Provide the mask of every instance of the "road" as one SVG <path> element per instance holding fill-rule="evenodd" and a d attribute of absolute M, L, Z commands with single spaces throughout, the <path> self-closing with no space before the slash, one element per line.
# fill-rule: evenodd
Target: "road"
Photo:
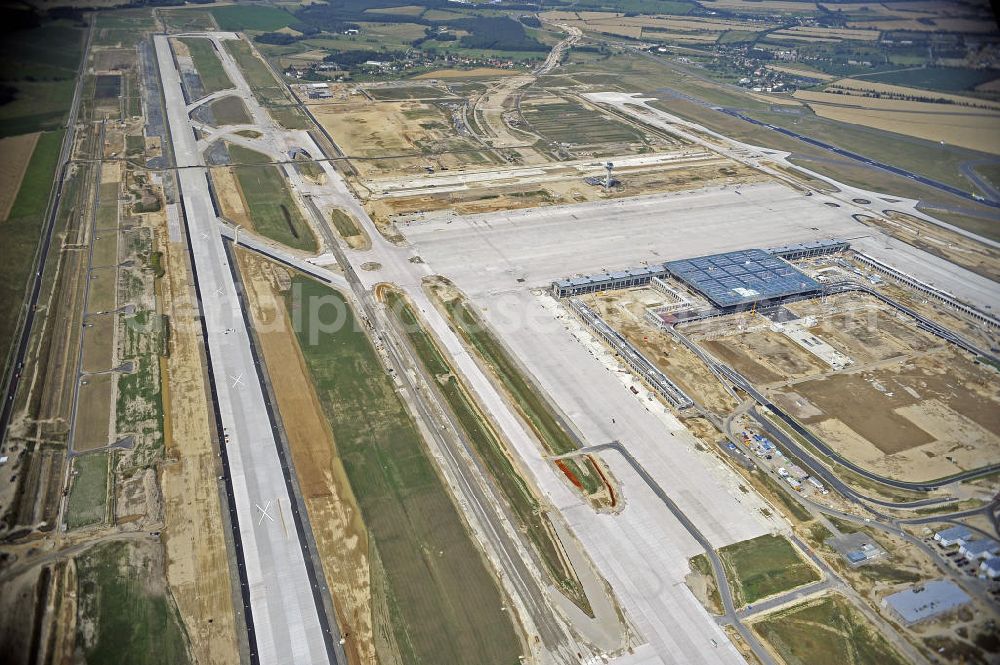
<path fill-rule="evenodd" d="M 0 445 L 5 441 L 13 413 L 14 402 L 20 382 L 32 331 L 43 279 L 55 228 L 58 210 L 62 202 L 63 189 L 70 164 L 71 153 L 73 148 L 80 103 L 93 35 L 92 19 L 91 15 L 87 38 L 76 75 L 76 84 L 66 125 L 66 131 L 57 163 L 59 174 L 50 193 L 46 216 L 46 224 L 42 231 L 40 244 L 36 256 L 35 267 L 36 273 L 31 279 L 31 284 L 23 309 L 23 319 L 19 332 L 15 334 L 16 345 L 8 355 L 9 360 L 4 367 L 6 382 L 2 406 L 0 406 Z"/>
<path fill-rule="evenodd" d="M 346 662 L 342 649 L 335 649 L 333 635 L 319 594 L 311 559 L 306 550 L 299 513 L 287 477 L 251 343 L 245 313 L 238 298 L 231 265 L 225 249 L 211 201 L 206 171 L 204 162 L 189 120 L 179 77 L 166 36 L 153 37 L 160 72 L 195 283 L 201 311 L 214 405 L 221 430 L 226 489 L 231 502 L 234 533 L 252 662 L 268 665 L 289 665 Z"/>
<path fill-rule="evenodd" d="M 759 660 L 765 665 L 776 665 L 775 661 L 755 636 L 742 622 L 733 602 L 732 594 L 722 562 L 714 546 L 710 542 L 662 488 L 659 484 L 619 441 L 591 446 L 557 457 L 558 459 L 611 450 L 622 456 L 652 491 L 704 550 L 712 566 L 717 586 L 723 606 L 725 620 L 734 626 Z"/>

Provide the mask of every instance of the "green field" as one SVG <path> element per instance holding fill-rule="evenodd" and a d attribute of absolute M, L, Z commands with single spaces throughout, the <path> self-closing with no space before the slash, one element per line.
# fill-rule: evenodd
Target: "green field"
<path fill-rule="evenodd" d="M 5 365 L 12 346 L 21 308 L 24 302 L 28 282 L 40 240 L 49 194 L 52 187 L 63 135 L 62 131 L 44 133 L 39 137 L 8 219 L 0 224 L 0 241 L 4 249 L 4 260 L 0 262 L 0 365 Z"/>
<path fill-rule="evenodd" d="M 500 609 L 504 601 L 434 467 L 421 436 L 351 308 L 341 294 L 310 279 L 296 275 L 288 295 L 288 309 L 301 315 L 295 331 L 303 354 L 369 534 L 370 547 L 378 552 L 386 576 L 372 587 L 383 587 L 391 625 L 383 624 L 384 615 L 376 615 L 375 631 L 393 634 L 401 649 L 402 662 L 447 664 L 480 663 L 515 664 L 521 651 L 508 614 Z"/>
<path fill-rule="evenodd" d="M 317 250 L 318 245 L 310 227 L 303 218 L 298 206 L 290 194 L 284 177 L 277 166 L 266 164 L 233 167 L 248 207 L 256 231 L 265 236 L 293 248 L 313 252 Z M 237 146 L 229 146 L 231 150 Z"/>
<path fill-rule="evenodd" d="M 586 598 L 575 577 L 564 570 L 559 545 L 552 538 L 547 519 L 527 484 L 509 458 L 504 444 L 461 382 L 457 379 L 455 371 L 417 318 L 406 300 L 395 291 L 389 291 L 385 302 L 401 324 L 425 369 L 433 377 L 466 435 L 467 440 L 471 442 L 517 518 L 521 529 L 527 533 L 550 573 L 561 589 L 577 601 L 583 607 L 587 607 Z"/>
<path fill-rule="evenodd" d="M 753 624 L 753 629 L 773 647 L 786 663 L 794 665 L 905 665 L 908 661 L 899 655 L 870 622 L 839 595 L 832 595 L 776 612 Z"/>
<path fill-rule="evenodd" d="M 177 9 L 161 8 L 158 12 L 169 32 L 195 32 L 213 30 L 215 26 L 212 16 L 208 11 L 193 9 Z"/>
<path fill-rule="evenodd" d="M 269 156 L 254 150 L 249 149 L 237 144 L 227 144 L 227 149 L 230 156 L 231 163 L 237 165 L 271 164 L 272 160 Z"/>
<path fill-rule="evenodd" d="M 267 106 L 288 102 L 284 89 L 274 77 L 269 69 L 262 60 L 255 55 L 249 44 L 242 40 L 228 40 L 224 44 L 239 66 L 248 84 L 261 104 Z"/>
<path fill-rule="evenodd" d="M 298 24 L 298 19 L 287 11 L 274 7 L 254 5 L 232 5 L 210 9 L 220 29 L 226 31 L 275 31 L 288 26 Z"/>
<path fill-rule="evenodd" d="M 37 28 L 7 33 L 0 42 L 0 80 L 5 87 L 14 88 L 14 99 L 0 106 L 0 137 L 59 128 L 70 110 L 83 43 L 83 30 L 67 22 L 45 23 Z"/>
<path fill-rule="evenodd" d="M 443 301 L 450 320 L 467 344 L 473 348 L 501 382 L 513 401 L 519 412 L 550 454 L 558 455 L 574 451 L 579 447 L 560 422 L 551 405 L 541 396 L 479 316 L 460 297 Z"/>
<path fill-rule="evenodd" d="M 181 41 L 187 46 L 202 83 L 205 94 L 209 94 L 234 87 L 226 73 L 211 41 L 203 38 L 182 38 Z"/>
<path fill-rule="evenodd" d="M 217 125 L 223 125 L 250 124 L 252 119 L 242 100 L 237 96 L 234 95 L 220 98 L 210 104 L 210 108 Z"/>
<path fill-rule="evenodd" d="M 727 546 L 719 550 L 733 594 L 735 604 L 739 607 L 820 579 L 819 573 L 801 557 L 792 544 L 782 536 L 769 534 Z"/>
<path fill-rule="evenodd" d="M 176 609 L 165 588 L 165 576 L 162 563 L 152 551 L 157 545 L 114 542 L 96 546 L 76 558 L 78 593 L 78 627 L 88 626 L 88 630 L 78 630 L 78 655 L 85 658 L 87 662 L 108 665 L 181 665 L 189 662 L 185 633 Z"/>
<path fill-rule="evenodd" d="M 308 129 L 312 128 L 312 124 L 308 117 L 303 114 L 297 107 L 291 106 L 283 106 L 279 107 L 272 107 L 267 110 L 275 121 L 284 128 L 289 130 Z"/>
<path fill-rule="evenodd" d="M 973 89 L 977 86 L 997 78 L 996 71 L 991 69 L 974 69 L 939 67 L 919 67 L 857 76 L 858 79 L 950 92 L 956 92 Z"/>
<path fill-rule="evenodd" d="M 150 463 L 163 455 L 163 412 L 159 358 L 162 344 L 159 316 L 153 311 L 138 311 L 133 316 L 125 318 L 124 334 L 120 342 L 122 359 L 133 361 L 134 372 L 118 374 L 116 413 L 116 428 L 121 433 L 130 433 L 136 436 L 131 459 L 135 465 Z"/>
<path fill-rule="evenodd" d="M 363 235 L 357 223 L 350 215 L 340 210 L 333 210 L 331 213 L 331 220 L 339 234 L 345 238 Z"/>
<path fill-rule="evenodd" d="M 75 457 L 73 464 L 73 478 L 66 511 L 66 525 L 71 529 L 94 524 L 104 521 L 107 510 L 108 486 L 108 455 L 102 452 Z"/>

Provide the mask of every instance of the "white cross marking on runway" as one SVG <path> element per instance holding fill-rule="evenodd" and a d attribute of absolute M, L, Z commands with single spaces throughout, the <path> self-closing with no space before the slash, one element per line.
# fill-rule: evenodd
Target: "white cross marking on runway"
<path fill-rule="evenodd" d="M 223 295 L 224 293 L 224 288 L 220 286 L 220 287 L 217 288 L 215 292 L 216 295 Z"/>
<path fill-rule="evenodd" d="M 255 506 L 261 513 L 259 518 L 258 525 L 262 524 L 264 518 L 266 517 L 273 522 L 274 521 L 273 517 L 269 514 L 268 510 L 269 511 L 271 504 L 269 500 L 263 509 L 259 504 L 255 504 Z"/>
<path fill-rule="evenodd" d="M 243 373 L 238 374 L 240 375 L 233 377 L 232 375 L 231 378 L 233 381 L 233 387 L 235 388 L 241 386 L 243 383 Z"/>

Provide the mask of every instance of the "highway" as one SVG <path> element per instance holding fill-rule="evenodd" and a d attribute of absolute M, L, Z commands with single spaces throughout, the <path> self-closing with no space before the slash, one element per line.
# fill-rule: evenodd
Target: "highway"
<path fill-rule="evenodd" d="M 280 452 L 251 341 L 246 318 L 238 296 L 231 263 L 224 248 L 210 194 L 206 171 L 203 162 L 189 119 L 179 77 L 167 37 L 158 34 L 154 39 L 166 108 L 195 283 L 202 316 L 213 401 L 221 432 L 226 487 L 231 503 L 235 541 L 252 662 L 267 665 L 302 665 L 346 662 L 341 648 L 335 648 L 331 627 L 315 582 L 323 574 L 314 572 L 301 530 L 301 519 Z"/>

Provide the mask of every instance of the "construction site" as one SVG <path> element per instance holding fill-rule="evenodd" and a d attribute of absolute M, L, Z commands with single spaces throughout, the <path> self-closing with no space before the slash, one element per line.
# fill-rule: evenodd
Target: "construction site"
<path fill-rule="evenodd" d="M 48 231 L 3 413 L 0 633 L 16 645 L 16 662 L 121 662 L 117 639 L 144 662 L 350 665 L 452 663 L 667 665 L 793 665 L 833 654 L 843 662 L 932 663 L 944 641 L 986 653 L 1000 585 L 989 576 L 1000 454 L 1000 326 L 995 245 L 937 222 L 910 200 L 859 189 L 795 165 L 791 154 L 743 142 L 682 118 L 604 78 L 563 79 L 556 73 L 584 37 L 575 18 L 553 18 L 535 31 L 548 41 L 530 68 L 393 80 L 376 74 L 347 81 L 290 79 L 256 33 L 216 29 L 227 12 L 284 13 L 274 6 L 233 7 L 127 12 L 88 41 Z M 961 591 L 965 613 L 935 615 L 933 622 L 902 622 L 887 601 L 945 576 Z M 947 523 L 971 530 L 954 553 L 933 537 Z M 817 621 L 830 628 L 814 645 L 803 637 Z"/>

